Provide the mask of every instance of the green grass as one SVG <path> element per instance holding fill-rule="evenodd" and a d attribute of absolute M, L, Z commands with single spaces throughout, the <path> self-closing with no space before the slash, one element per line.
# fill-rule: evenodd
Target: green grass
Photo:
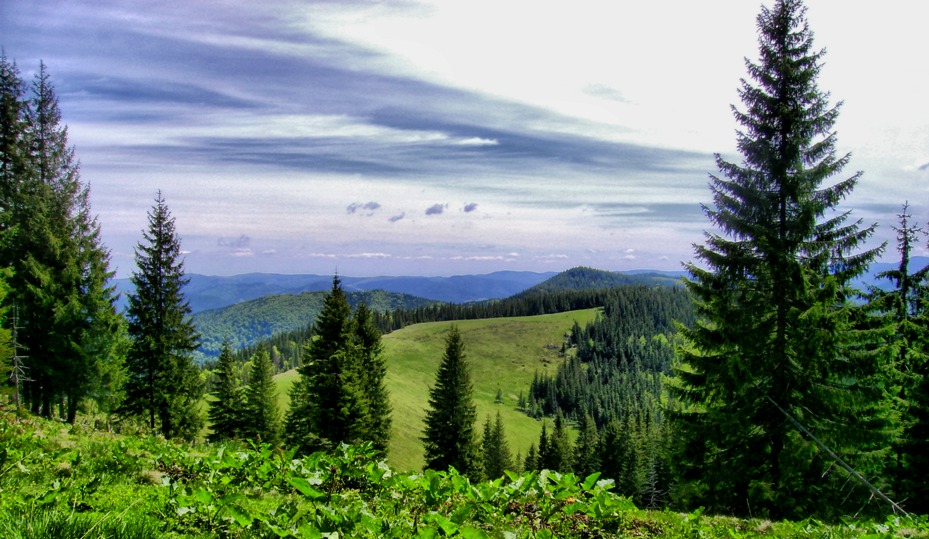
<path fill-rule="evenodd" d="M 478 430 L 482 426 L 488 414 L 501 413 L 511 451 L 525 455 L 529 445 L 537 442 L 542 424 L 517 410 L 516 406 L 520 390 L 527 394 L 534 373 L 553 372 L 561 360 L 559 356 L 564 334 L 568 333 L 576 320 L 582 327 L 597 316 L 598 309 L 539 316 L 427 323 L 410 326 L 383 336 L 384 354 L 388 369 L 386 384 L 390 392 L 393 410 L 391 439 L 388 460 L 392 467 L 402 470 L 420 470 L 423 463 L 423 449 L 420 441 L 429 393 L 445 349 L 445 337 L 450 326 L 455 323 L 460 329 L 465 346 L 466 359 L 470 362 L 475 404 L 478 410 Z M 275 376 L 281 410 L 287 409 L 289 389 L 297 375 L 294 370 Z M 503 390 L 504 403 L 494 403 L 498 388 Z"/>

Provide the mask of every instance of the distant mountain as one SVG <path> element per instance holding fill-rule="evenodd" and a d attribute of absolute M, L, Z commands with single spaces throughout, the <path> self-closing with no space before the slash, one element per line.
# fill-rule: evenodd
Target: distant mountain
<path fill-rule="evenodd" d="M 322 308 L 324 299 L 331 286 L 331 279 L 326 291 L 305 292 L 298 294 L 274 294 L 224 307 L 194 314 L 193 321 L 201 335 L 201 359 L 218 356 L 223 340 L 228 340 L 234 349 L 250 346 L 275 334 L 303 328 L 315 321 Z M 349 302 L 353 307 L 363 300 L 372 310 L 380 312 L 398 309 L 411 309 L 435 303 L 434 301 L 405 294 L 381 291 L 356 291 L 347 293 Z"/>
<path fill-rule="evenodd" d="M 585 267 L 576 267 L 558 274 L 517 294 L 518 298 L 542 292 L 553 292 L 567 290 L 589 290 L 607 288 L 635 284 L 662 285 L 669 286 L 680 285 L 684 272 L 660 272 L 656 271 L 614 272 Z"/>
<path fill-rule="evenodd" d="M 868 286 L 874 286 L 880 289 L 887 290 L 893 285 L 888 279 L 878 279 L 877 275 L 887 271 L 899 269 L 899 261 L 896 262 L 879 262 L 871 265 L 867 274 L 854 281 L 854 284 L 861 289 L 866 290 Z M 914 272 L 919 270 L 929 265 L 929 257 L 923 256 L 915 256 L 910 259 L 908 267 L 909 271 Z"/>
<path fill-rule="evenodd" d="M 345 291 L 360 291 L 381 290 L 416 296 L 442 302 L 460 303 L 508 297 L 555 276 L 554 272 L 541 273 L 533 272 L 502 271 L 483 275 L 468 275 L 445 277 L 340 277 Z M 190 282 L 183 291 L 194 313 L 215 309 L 274 294 L 299 294 L 305 292 L 329 290 L 332 283 L 332 276 L 253 273 L 233 276 L 212 276 L 189 274 Z M 118 278 L 114 283 L 122 294 L 118 306 L 121 311 L 127 303 L 126 294 L 132 291 L 131 280 Z"/>

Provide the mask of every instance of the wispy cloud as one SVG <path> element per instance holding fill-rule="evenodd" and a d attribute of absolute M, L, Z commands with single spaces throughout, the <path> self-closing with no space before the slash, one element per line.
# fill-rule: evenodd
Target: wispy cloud
<path fill-rule="evenodd" d="M 361 203 L 355 202 L 349 205 L 346 209 L 347 213 L 351 214 L 355 214 L 360 210 L 364 210 L 368 216 L 373 215 L 374 210 L 380 209 L 381 205 L 377 202 L 372 201 L 365 203 Z"/>

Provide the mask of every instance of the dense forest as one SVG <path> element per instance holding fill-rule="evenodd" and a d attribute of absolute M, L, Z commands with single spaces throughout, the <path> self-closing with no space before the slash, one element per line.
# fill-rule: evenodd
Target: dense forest
<path fill-rule="evenodd" d="M 135 250 L 135 268 L 125 313 L 118 313 L 106 249 L 45 65 L 27 85 L 14 62 L 0 55 L 0 265 L 0 356 L 5 380 L 0 429 L 0 526 L 53 509 L 57 518 L 82 511 L 108 469 L 58 500 L 82 454 L 49 447 L 19 425 L 33 416 L 77 428 L 81 417 L 93 418 L 95 427 L 139 435 L 126 443 L 170 491 L 158 491 L 168 522 L 218 536 L 318 536 L 350 530 L 374 536 L 392 526 L 372 514 L 368 502 L 405 514 L 397 529 L 419 533 L 428 517 L 433 535 L 489 536 L 497 512 L 525 537 L 562 531 L 579 537 L 608 522 L 611 533 L 640 528 L 611 520 L 619 512 L 605 485 L 642 506 L 753 518 L 831 521 L 929 513 L 929 269 L 910 266 L 928 236 L 906 201 L 896 217 L 894 246 L 871 246 L 877 225 L 854 220 L 843 205 L 863 174 L 843 172 L 852 158 L 838 153 L 834 128 L 840 109 L 817 84 L 825 52 L 815 47 L 802 0 L 778 0 L 758 14 L 759 60 L 747 60 L 735 114 L 739 162 L 718 155 L 708 188 L 713 202 L 702 207 L 709 224 L 682 281 L 662 275 L 621 276 L 580 267 L 508 299 L 468 304 L 421 303 L 376 292 L 350 299 L 336 275 L 311 320 L 294 305 L 281 308 L 293 330 L 259 342 L 220 328 L 207 340 L 199 333 L 186 298 L 183 250 L 166 197 L 158 191 Z M 478 425 L 466 344 L 455 325 L 446 330 L 446 351 L 437 370 L 421 439 L 427 471 L 401 480 L 393 497 L 377 487 L 394 474 L 378 457 L 386 453 L 394 419 L 382 335 L 413 324 L 536 315 L 602 308 L 595 322 L 566 329 L 561 364 L 523 389 L 516 405 L 540 424 L 539 442 L 527 448 L 509 448 L 502 419 Z M 876 259 L 894 249 L 900 264 L 878 276 L 885 286 L 855 287 Z M 224 446 L 210 446 L 213 462 L 193 459 L 170 443 L 204 441 L 240 449 L 227 459 Z M 526 481 L 536 481 L 542 492 L 563 492 L 557 504 L 540 496 L 498 504 L 502 485 L 523 497 Z M 53 452 L 58 465 L 38 464 L 53 489 L 40 496 L 30 474 L 33 456 Z M 296 368 L 287 410 L 278 409 L 273 373 Z M 351 516 L 314 502 L 339 498 L 355 511 Z M 118 454 L 112 464 L 138 478 L 144 471 Z M 466 515 L 435 508 L 454 507 L 468 496 L 478 496 Z M 257 509 L 264 495 L 283 500 L 280 512 Z M 194 361 L 200 347 L 219 357 L 204 369 Z M 254 334 L 271 333 L 258 319 L 249 319 Z M 428 509 L 408 515 L 406 501 Z M 224 475 L 228 483 L 202 485 Z M 244 471 L 244 458 L 259 464 Z"/>

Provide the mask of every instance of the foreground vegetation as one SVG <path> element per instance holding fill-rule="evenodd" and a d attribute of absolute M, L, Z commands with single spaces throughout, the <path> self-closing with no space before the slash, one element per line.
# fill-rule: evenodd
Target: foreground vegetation
<path fill-rule="evenodd" d="M 628 499 L 611 494 L 611 483 L 593 475 L 585 478 L 545 471 L 514 475 L 494 481 L 474 483 L 454 472 L 398 473 L 367 447 L 342 446 L 332 454 L 316 453 L 301 459 L 265 446 L 222 445 L 188 446 L 149 436 L 124 436 L 92 431 L 82 425 L 15 416 L 10 409 L 0 409 L 0 535 L 9 539 L 106 537 L 127 538 L 183 537 L 520 537 L 649 537 L 660 538 L 837 537 L 926 537 L 929 533 L 927 518 L 911 519 L 892 517 L 883 522 L 850 522 L 831 526 L 810 519 L 802 522 L 776 522 L 704 516 L 700 510 L 685 514 L 639 510 Z"/>

